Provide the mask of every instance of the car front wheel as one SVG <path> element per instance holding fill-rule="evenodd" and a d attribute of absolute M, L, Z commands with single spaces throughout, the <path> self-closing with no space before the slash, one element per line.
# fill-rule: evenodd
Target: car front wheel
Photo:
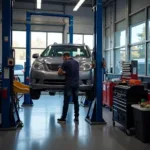
<path fill-rule="evenodd" d="M 32 90 L 34 89 L 30 88 L 30 95 L 31 99 L 36 100 L 38 100 L 40 98 L 41 92 L 37 90 Z"/>

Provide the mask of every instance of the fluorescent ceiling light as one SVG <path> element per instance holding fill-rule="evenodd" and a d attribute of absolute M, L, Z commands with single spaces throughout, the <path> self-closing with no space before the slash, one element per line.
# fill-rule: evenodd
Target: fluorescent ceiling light
<path fill-rule="evenodd" d="M 77 4 L 73 10 L 73 11 L 77 11 L 80 7 L 85 1 L 86 0 L 80 0 Z"/>
<path fill-rule="evenodd" d="M 41 9 L 41 4 L 42 2 L 41 1 L 43 0 L 37 0 L 37 9 Z"/>

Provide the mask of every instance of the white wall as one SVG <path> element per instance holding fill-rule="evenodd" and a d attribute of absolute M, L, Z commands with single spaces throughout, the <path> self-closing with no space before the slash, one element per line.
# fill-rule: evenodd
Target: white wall
<path fill-rule="evenodd" d="M 38 11 L 43 12 L 56 13 L 63 13 L 63 6 L 59 5 L 52 5 L 48 4 L 46 5 L 42 5 L 42 11 L 41 10 L 37 10 L 35 9 L 36 5 L 32 3 L 21 3 L 16 2 L 14 6 L 13 13 L 13 29 L 16 30 L 26 30 L 26 25 L 25 27 L 26 19 L 26 12 L 29 11 Z M 63 23 L 63 18 L 50 17 L 40 16 L 32 16 L 31 21 L 34 24 L 43 24 L 41 25 L 34 25 L 32 26 L 32 30 L 37 31 L 46 31 L 59 32 L 63 32 L 63 27 L 64 21 Z M 58 24 L 62 26 L 54 26 Z"/>
<path fill-rule="evenodd" d="M 92 34 L 93 34 L 94 18 L 94 13 L 92 12 L 92 8 L 88 7 L 84 7 L 80 8 L 77 12 L 73 12 L 73 7 L 71 6 L 67 6 L 65 9 L 66 14 L 69 14 L 74 16 L 74 33 Z"/>

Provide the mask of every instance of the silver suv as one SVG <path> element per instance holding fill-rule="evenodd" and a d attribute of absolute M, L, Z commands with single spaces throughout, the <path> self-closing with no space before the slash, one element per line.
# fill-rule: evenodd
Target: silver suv
<path fill-rule="evenodd" d="M 62 57 L 64 52 L 69 52 L 71 56 L 72 57 L 78 61 L 80 65 L 80 82 L 79 90 L 83 92 L 86 92 L 90 90 L 92 86 L 92 77 L 93 77 L 92 73 L 92 69 L 91 65 L 92 61 L 91 57 L 91 53 L 88 47 L 89 46 L 84 45 L 66 44 L 55 44 L 47 47 L 40 56 L 37 54 L 33 54 L 33 56 L 32 57 L 36 59 L 33 64 L 32 66 L 30 75 L 31 83 L 30 88 L 31 86 L 30 92 L 31 98 L 34 99 L 39 99 L 41 94 L 41 91 L 49 91 L 51 95 L 53 94 L 54 96 L 55 92 L 62 92 L 64 89 L 65 80 L 65 76 L 59 76 L 57 72 L 59 67 L 63 62 L 63 61 Z"/>

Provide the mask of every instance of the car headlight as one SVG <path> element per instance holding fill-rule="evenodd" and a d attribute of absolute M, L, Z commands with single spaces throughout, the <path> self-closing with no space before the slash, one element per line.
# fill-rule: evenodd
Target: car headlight
<path fill-rule="evenodd" d="M 90 63 L 83 63 L 82 65 L 81 63 L 80 70 L 81 71 L 87 71 L 91 70 L 92 67 Z"/>
<path fill-rule="evenodd" d="M 42 63 L 38 62 L 34 62 L 32 68 L 36 70 L 44 70 L 44 67 Z"/>

